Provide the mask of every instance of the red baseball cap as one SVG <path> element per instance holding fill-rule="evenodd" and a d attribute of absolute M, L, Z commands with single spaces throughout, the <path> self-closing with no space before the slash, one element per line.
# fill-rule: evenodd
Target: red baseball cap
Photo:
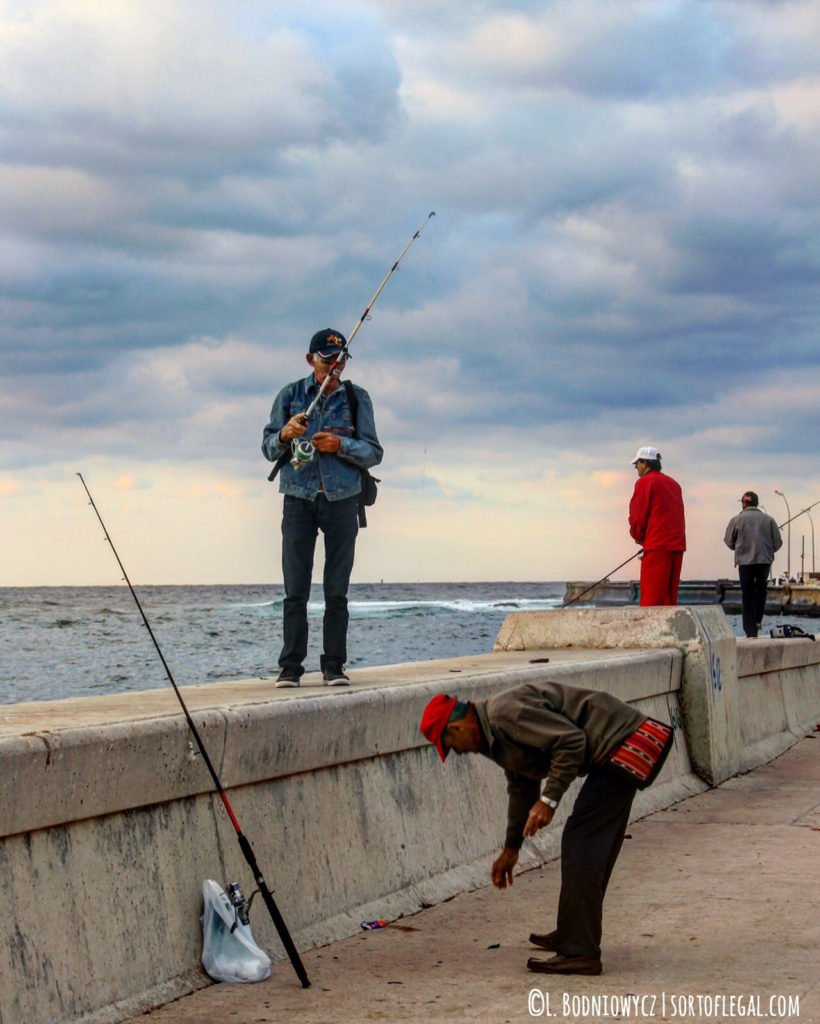
<path fill-rule="evenodd" d="M 457 703 L 457 699 L 443 694 L 439 694 L 432 698 L 425 708 L 420 725 L 420 731 L 430 743 L 435 745 L 443 762 L 446 760 L 450 748 L 444 748 L 441 741 L 441 737 L 446 727 L 453 709 Z"/>

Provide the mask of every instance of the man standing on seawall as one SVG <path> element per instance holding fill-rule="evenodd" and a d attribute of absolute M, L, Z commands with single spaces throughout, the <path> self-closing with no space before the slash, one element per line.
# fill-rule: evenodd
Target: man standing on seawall
<path fill-rule="evenodd" d="M 758 495 L 752 491 L 745 491 L 741 499 L 742 511 L 728 522 L 724 538 L 725 544 L 734 551 L 734 563 L 738 570 L 741 589 L 743 627 L 746 637 L 754 638 L 758 636 L 765 610 L 769 574 L 775 553 L 782 545 L 780 530 L 774 519 L 758 508 Z"/>
<path fill-rule="evenodd" d="M 661 454 L 654 446 L 640 447 L 632 463 L 636 468 L 638 476 L 629 507 L 629 523 L 630 533 L 634 540 L 643 547 L 640 580 L 640 606 L 676 605 L 684 551 L 686 550 L 684 510 L 681 489 L 676 481 L 661 472 Z"/>
<path fill-rule="evenodd" d="M 309 598 L 317 530 L 324 532 L 325 554 L 323 581 L 325 607 L 323 623 L 323 650 L 320 663 L 325 684 L 345 685 L 350 681 L 344 672 L 348 620 L 347 593 L 354 560 L 362 471 L 378 464 L 384 454 L 376 433 L 372 403 L 366 391 L 355 385 L 343 386 L 339 378 L 344 361 L 335 369 L 321 399 L 306 421 L 304 414 L 324 383 L 346 342 L 342 333 L 327 328 L 313 335 L 306 358 L 313 373 L 284 387 L 274 401 L 268 425 L 264 428 L 262 450 L 268 461 L 277 462 L 297 438 L 310 439 L 315 449 L 314 456 L 297 470 L 286 459 L 280 470 L 280 490 L 284 495 L 282 527 L 282 565 L 285 594 L 283 613 L 284 642 L 279 659 L 281 669 L 276 686 L 299 687 L 308 645 L 307 603 Z M 352 387 L 356 401 L 355 425 L 347 389 Z"/>
<path fill-rule="evenodd" d="M 516 686 L 485 700 L 468 703 L 440 693 L 427 704 L 419 727 L 423 735 L 435 745 L 443 762 L 450 751 L 485 755 L 506 770 L 508 797 L 507 829 L 503 849 L 491 867 L 492 884 L 502 889 L 511 884 L 523 839 L 549 824 L 566 790 L 577 776 L 587 776 L 563 829 L 561 845 L 561 886 L 555 931 L 530 934 L 530 943 L 555 955 L 548 959 L 530 958 L 526 966 L 532 971 L 554 975 L 601 974 L 602 907 L 606 889 L 623 841 L 635 792 L 650 785 L 660 770 L 673 742 L 673 730 L 607 693 L 547 681 Z"/>

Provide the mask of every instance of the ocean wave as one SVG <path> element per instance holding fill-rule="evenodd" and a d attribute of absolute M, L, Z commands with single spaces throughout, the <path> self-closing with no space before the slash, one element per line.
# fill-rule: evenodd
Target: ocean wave
<path fill-rule="evenodd" d="M 562 597 L 533 598 L 515 597 L 497 599 L 431 598 L 409 599 L 348 599 L 348 610 L 351 617 L 366 618 L 382 618 L 424 616 L 442 613 L 475 614 L 496 614 L 519 610 L 549 610 L 561 607 Z M 282 611 L 285 598 L 278 598 L 264 602 L 236 604 L 232 605 L 234 610 L 268 613 Z M 323 600 L 313 599 L 307 603 L 308 615 L 322 614 L 325 606 Z"/>
<path fill-rule="evenodd" d="M 4 657 L 0 705 L 20 701 L 64 698 L 153 689 L 167 685 L 156 654 L 128 592 L 115 585 L 102 588 L 30 588 L 19 591 L 0 588 L 0 644 Z M 564 584 L 503 582 L 455 583 L 350 584 L 349 665 L 356 667 L 417 661 L 489 652 L 506 613 L 518 610 L 554 609 L 560 606 Z M 147 615 L 179 684 L 195 684 L 222 679 L 259 679 L 278 671 L 276 663 L 282 640 L 282 583 L 267 585 L 139 588 Z M 321 652 L 322 587 L 320 581 L 313 585 L 309 604 L 310 634 L 306 670 L 317 670 Z"/>
<path fill-rule="evenodd" d="M 444 613 L 473 614 L 496 614 L 519 610 L 542 610 L 553 609 L 560 606 L 561 599 L 557 598 L 534 599 L 513 597 L 508 599 L 435 598 L 400 600 L 349 600 L 348 607 L 351 617 L 381 617 L 414 616 Z M 323 608 L 323 602 L 312 602 L 309 608 Z"/>
<path fill-rule="evenodd" d="M 279 598 L 277 599 L 268 600 L 257 602 L 252 602 L 232 603 L 227 606 L 236 609 L 255 609 L 259 608 L 263 609 L 273 607 L 281 607 L 283 599 Z"/>

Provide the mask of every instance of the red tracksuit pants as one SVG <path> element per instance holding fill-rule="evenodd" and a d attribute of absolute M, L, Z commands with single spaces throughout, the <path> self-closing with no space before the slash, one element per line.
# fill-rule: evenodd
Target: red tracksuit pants
<path fill-rule="evenodd" d="M 644 551 L 641 564 L 640 585 L 640 606 L 655 606 L 676 605 L 683 558 L 683 551 L 656 550 Z"/>

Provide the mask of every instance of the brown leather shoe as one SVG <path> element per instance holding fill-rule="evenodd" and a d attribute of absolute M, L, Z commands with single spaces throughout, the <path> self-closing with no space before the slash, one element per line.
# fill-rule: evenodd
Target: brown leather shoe
<path fill-rule="evenodd" d="M 529 942 L 533 945 L 550 952 L 557 952 L 557 930 L 553 930 L 552 932 L 544 934 L 531 933 L 529 937 Z"/>
<path fill-rule="evenodd" d="M 567 957 L 559 954 L 547 960 L 542 960 L 535 958 L 530 958 L 527 963 L 527 968 L 533 972 L 558 975 L 578 974 L 587 975 L 598 975 L 602 973 L 602 962 L 598 959 L 580 956 L 576 957 Z"/>

